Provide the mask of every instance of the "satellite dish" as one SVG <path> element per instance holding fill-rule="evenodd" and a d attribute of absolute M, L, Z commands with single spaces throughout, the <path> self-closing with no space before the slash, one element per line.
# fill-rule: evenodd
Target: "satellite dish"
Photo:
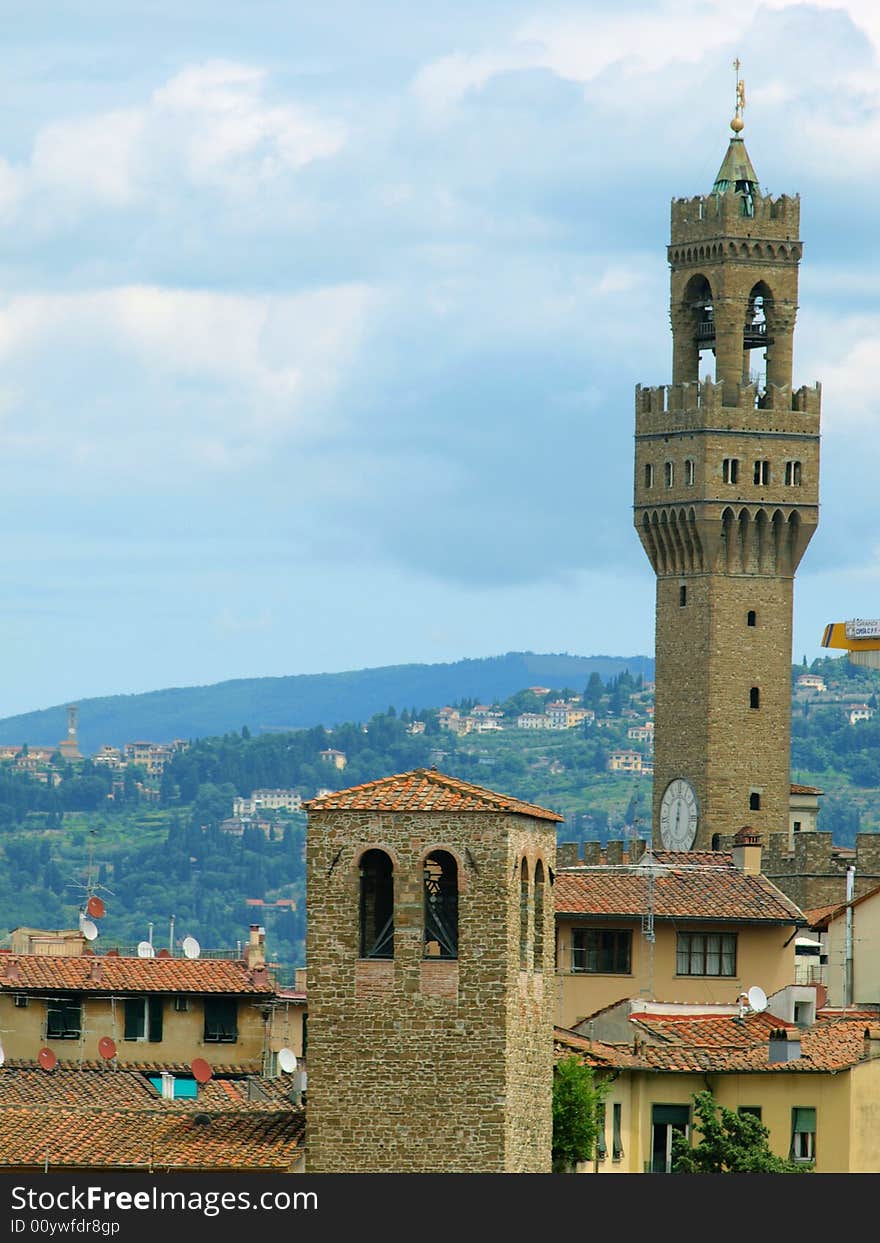
<path fill-rule="evenodd" d="M 189 959 L 195 959 L 199 957 L 200 953 L 200 944 L 193 936 L 188 936 L 183 939 L 182 946 L 184 956 Z"/>
<path fill-rule="evenodd" d="M 212 1068 L 205 1059 L 196 1057 L 191 1064 L 192 1073 L 198 1084 L 205 1084 L 212 1076 Z"/>
<path fill-rule="evenodd" d="M 90 942 L 96 939 L 98 935 L 98 929 L 96 924 L 90 919 L 81 917 L 80 922 L 80 929 L 86 940 Z"/>
<path fill-rule="evenodd" d="M 140 941 L 137 947 L 137 954 L 139 958 L 153 958 L 155 954 L 153 946 L 147 941 Z"/>
<path fill-rule="evenodd" d="M 162 947 L 164 948 L 159 949 L 157 956 L 159 958 L 170 958 L 171 954 L 169 949 Z"/>
<path fill-rule="evenodd" d="M 56 1064 L 57 1060 L 56 1056 L 52 1050 L 47 1047 L 42 1047 L 39 1052 L 37 1060 L 42 1068 L 47 1071 L 53 1070 Z"/>
<path fill-rule="evenodd" d="M 278 1051 L 277 1059 L 279 1068 L 285 1073 L 291 1073 L 297 1069 L 297 1058 L 291 1049 L 285 1047 Z"/>
<path fill-rule="evenodd" d="M 100 897 L 93 895 L 88 898 L 86 909 L 87 914 L 94 919 L 99 919 L 104 916 L 106 909 L 103 901 Z"/>
<path fill-rule="evenodd" d="M 752 1010 L 757 1013 L 765 1011 L 768 1004 L 768 1000 L 766 994 L 763 989 L 758 986 L 753 986 L 748 989 L 747 996 L 749 1005 Z"/>
<path fill-rule="evenodd" d="M 98 1043 L 98 1050 L 102 1058 L 109 1061 L 116 1055 L 116 1046 L 114 1040 L 108 1036 L 103 1036 Z"/>

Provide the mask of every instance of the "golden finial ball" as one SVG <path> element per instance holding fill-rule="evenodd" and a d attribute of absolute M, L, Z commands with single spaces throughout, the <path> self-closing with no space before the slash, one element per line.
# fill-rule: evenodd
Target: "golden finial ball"
<path fill-rule="evenodd" d="M 735 116 L 730 123 L 730 127 L 733 132 L 737 134 L 743 130 L 744 126 L 744 122 L 741 117 Z"/>

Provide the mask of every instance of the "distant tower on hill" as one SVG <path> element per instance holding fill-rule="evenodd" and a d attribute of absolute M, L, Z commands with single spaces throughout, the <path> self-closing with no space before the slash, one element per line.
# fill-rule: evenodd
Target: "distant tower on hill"
<path fill-rule="evenodd" d="M 673 366 L 672 385 L 636 390 L 634 523 L 657 578 L 656 621 L 656 699 L 653 818 L 655 845 L 678 850 L 702 849 L 750 824 L 758 833 L 787 832 L 789 819 L 793 577 L 818 522 L 820 386 L 792 389 L 792 358 L 800 257 L 798 196 L 763 196 L 741 135 L 744 91 L 738 79 L 734 133 L 710 195 L 672 201 L 670 247 Z M 700 381 L 701 352 L 715 356 L 715 377 Z"/>
<path fill-rule="evenodd" d="M 78 744 L 77 732 L 78 724 L 78 706 L 74 704 L 67 707 L 67 737 L 58 744 L 58 749 L 65 760 L 70 760 L 82 759 Z"/>
<path fill-rule="evenodd" d="M 309 1068 L 306 1158 L 308 1172 L 550 1172 L 552 1138 L 553 1017 L 556 1005 L 552 882 L 559 815 L 429 770 L 422 769 L 318 797 L 307 804 Z"/>

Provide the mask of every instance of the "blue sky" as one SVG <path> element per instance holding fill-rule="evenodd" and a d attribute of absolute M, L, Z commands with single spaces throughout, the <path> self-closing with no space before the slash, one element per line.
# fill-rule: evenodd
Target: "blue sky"
<path fill-rule="evenodd" d="M 633 385 L 670 379 L 666 246 L 670 198 L 709 190 L 728 141 L 736 54 L 744 61 L 747 145 L 765 190 L 801 193 L 804 252 L 795 361 L 796 382 L 823 381 L 822 517 L 795 588 L 795 658 L 816 656 L 825 622 L 880 614 L 880 547 L 875 514 L 880 445 L 874 389 L 880 346 L 876 189 L 880 166 L 880 11 L 870 3 L 691 2 L 543 4 L 506 0 L 297 4 L 291 0 L 70 0 L 62 6 L 19 6 L 3 0 L 0 128 L 0 521 L 1 641 L 6 654 L 0 716 L 94 695 L 249 677 L 457 659 L 523 649 L 628 655 L 653 652 L 653 578 L 631 524 Z"/>

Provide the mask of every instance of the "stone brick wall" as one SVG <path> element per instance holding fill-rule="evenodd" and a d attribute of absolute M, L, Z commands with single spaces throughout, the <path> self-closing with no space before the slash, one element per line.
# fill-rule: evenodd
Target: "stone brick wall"
<path fill-rule="evenodd" d="M 552 1032 L 554 1017 L 554 917 L 551 885 L 545 884 L 542 973 L 534 970 L 533 900 L 529 903 L 528 970 L 520 970 L 520 862 L 525 854 L 531 877 L 540 856 L 546 880 L 555 864 L 555 823 L 517 815 L 425 812 L 389 813 L 328 810 L 310 812 L 307 853 L 308 910 L 309 1080 L 306 1165 L 309 1172 L 548 1172 L 551 1164 Z M 395 959 L 358 960 L 359 858 L 364 849 L 386 849 L 395 864 Z M 424 855 L 439 848 L 451 852 L 459 862 L 459 960 L 424 959 L 422 875 Z"/>
<path fill-rule="evenodd" d="M 798 292 L 798 199 L 756 197 L 753 216 L 743 216 L 741 197 L 731 193 L 675 201 L 672 212 L 670 313 L 673 333 L 673 383 L 665 388 L 636 389 L 635 526 L 657 576 L 655 669 L 654 844 L 661 847 L 659 805 L 668 783 L 685 776 L 695 788 L 701 815 L 694 849 L 710 849 L 714 834 L 731 836 L 747 823 L 765 835 L 788 831 L 790 772 L 790 688 L 793 577 L 818 520 L 820 389 L 792 389 L 792 351 Z M 763 298 L 766 322 L 767 390 L 762 400 L 748 379 L 752 354 L 744 349 L 743 329 L 751 320 L 754 296 Z M 700 382 L 699 326 L 706 301 L 713 307 L 715 379 Z M 755 484 L 755 462 L 769 463 L 769 480 Z M 800 483 L 785 482 L 788 462 L 800 463 Z M 724 479 L 724 460 L 738 460 L 738 479 Z M 759 691 L 759 707 L 749 706 L 752 687 Z M 756 613 L 756 625 L 747 626 L 749 611 Z"/>
<path fill-rule="evenodd" d="M 846 874 L 848 866 L 856 865 L 854 895 L 859 897 L 880 885 L 880 835 L 868 833 L 857 835 L 855 852 L 843 850 L 833 845 L 831 832 L 809 832 L 795 835 L 790 849 L 788 835 L 777 833 L 763 836 L 762 872 L 804 911 L 846 901 Z M 723 850 L 731 849 L 731 838 L 723 837 L 720 845 Z"/>

